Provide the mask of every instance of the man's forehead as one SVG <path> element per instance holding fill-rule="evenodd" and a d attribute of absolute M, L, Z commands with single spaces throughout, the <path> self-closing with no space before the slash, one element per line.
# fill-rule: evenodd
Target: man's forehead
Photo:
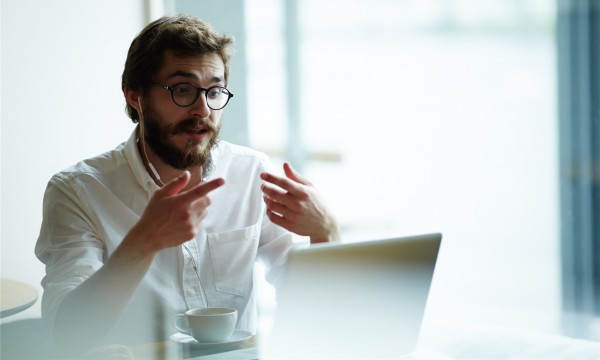
<path fill-rule="evenodd" d="M 193 72 L 181 70 L 176 70 L 171 73 L 166 74 L 166 80 L 178 77 L 182 77 L 186 78 L 199 80 L 201 77 L 199 73 L 197 72 Z M 224 75 L 220 74 L 212 74 L 214 75 L 207 74 L 210 79 L 211 83 L 216 83 L 224 81 Z"/>
<path fill-rule="evenodd" d="M 225 67 L 222 58 L 216 53 L 209 53 L 190 56 L 179 56 L 170 51 L 166 51 L 163 58 L 163 64 L 162 68 L 159 72 L 160 76 L 164 78 L 182 77 L 193 78 L 205 78 L 209 77 L 213 82 L 219 82 L 224 80 Z"/>

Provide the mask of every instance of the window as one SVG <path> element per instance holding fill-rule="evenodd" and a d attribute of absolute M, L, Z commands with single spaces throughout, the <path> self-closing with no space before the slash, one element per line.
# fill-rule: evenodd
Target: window
<path fill-rule="evenodd" d="M 249 89 L 250 145 L 299 162 L 294 164 L 319 186 L 338 215 L 346 240 L 440 231 L 444 234 L 443 247 L 430 299 L 428 321 L 440 321 L 453 315 L 465 321 L 479 321 L 546 331 L 559 331 L 561 319 L 558 153 L 555 23 L 555 3 L 543 0 L 499 1 L 458 0 L 450 1 L 337 0 L 269 1 L 248 0 L 246 4 Z M 285 149 L 292 139 L 297 147 Z M 298 54 L 297 59 L 286 57 L 287 53 Z"/>

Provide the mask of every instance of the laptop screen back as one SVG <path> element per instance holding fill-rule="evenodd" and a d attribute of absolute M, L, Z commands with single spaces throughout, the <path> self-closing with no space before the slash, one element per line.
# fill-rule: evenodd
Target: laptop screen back
<path fill-rule="evenodd" d="M 417 342 L 441 240 L 441 234 L 432 234 L 409 237 L 351 243 L 338 243 L 318 244 L 291 252 L 282 288 L 278 290 L 278 306 L 275 320 L 266 345 L 266 358 L 393 358 L 413 352 Z"/>

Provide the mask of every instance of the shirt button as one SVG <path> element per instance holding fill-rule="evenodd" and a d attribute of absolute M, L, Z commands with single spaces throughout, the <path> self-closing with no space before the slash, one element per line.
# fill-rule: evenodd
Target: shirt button
<path fill-rule="evenodd" d="M 187 292 L 188 292 L 189 295 L 195 295 L 195 290 L 191 288 L 189 288 Z"/>

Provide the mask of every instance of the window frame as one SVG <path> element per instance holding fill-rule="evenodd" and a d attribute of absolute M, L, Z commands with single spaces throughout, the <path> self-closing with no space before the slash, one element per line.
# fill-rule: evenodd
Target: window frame
<path fill-rule="evenodd" d="M 563 326 L 567 335 L 586 338 L 594 338 L 594 328 L 600 315 L 600 127 L 599 119 L 600 79 L 600 4 L 593 0 L 558 0 L 557 13 L 557 30 L 559 118 L 559 152 L 561 219 L 561 245 Z"/>

